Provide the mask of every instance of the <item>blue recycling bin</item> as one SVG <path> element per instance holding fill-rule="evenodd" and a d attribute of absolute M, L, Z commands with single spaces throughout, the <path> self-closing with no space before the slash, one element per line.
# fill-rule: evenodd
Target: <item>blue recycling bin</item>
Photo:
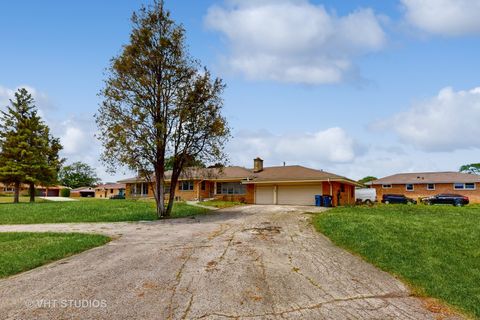
<path fill-rule="evenodd" d="M 323 196 L 323 206 L 326 207 L 332 207 L 332 196 Z"/>
<path fill-rule="evenodd" d="M 315 195 L 315 206 L 319 207 L 322 206 L 322 195 Z"/>

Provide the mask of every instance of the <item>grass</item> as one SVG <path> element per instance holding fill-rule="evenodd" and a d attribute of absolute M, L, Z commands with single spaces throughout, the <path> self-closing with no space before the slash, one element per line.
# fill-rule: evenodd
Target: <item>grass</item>
<path fill-rule="evenodd" d="M 0 196 L 0 204 L 7 203 L 13 203 L 13 196 Z M 20 202 L 29 202 L 30 198 L 27 196 L 20 196 L 19 199 Z M 46 202 L 46 200 L 36 197 L 35 201 L 38 202 Z"/>
<path fill-rule="evenodd" d="M 8 204 L 0 204 L 0 224 L 23 224 L 46 223 L 87 222 L 113 222 L 124 221 L 157 220 L 154 201 L 115 200 L 105 200 L 90 199 L 86 200 L 71 202 L 55 202 Z M 172 211 L 172 218 L 177 218 L 203 214 L 207 213 L 210 210 L 202 208 L 188 205 L 181 202 L 176 202 Z"/>
<path fill-rule="evenodd" d="M 0 233 L 0 279 L 14 274 L 29 270 L 42 265 L 86 250 L 106 243 L 110 240 L 107 236 L 100 235 L 71 233 L 12 233 Z"/>
<path fill-rule="evenodd" d="M 336 244 L 352 252 L 360 254 L 365 260 L 397 276 L 411 286 L 417 295 L 439 298 L 448 304 L 458 308 L 475 317 L 480 319 L 480 206 L 472 205 L 460 208 L 448 206 L 431 206 L 384 205 L 371 207 L 351 207 L 337 208 L 315 216 L 313 222 L 317 230 L 325 234 Z"/>
<path fill-rule="evenodd" d="M 244 205 L 243 203 L 239 202 L 232 201 L 212 200 L 208 200 L 210 201 L 204 201 L 199 203 L 202 205 L 209 206 L 217 208 L 227 208 L 237 206 Z"/>

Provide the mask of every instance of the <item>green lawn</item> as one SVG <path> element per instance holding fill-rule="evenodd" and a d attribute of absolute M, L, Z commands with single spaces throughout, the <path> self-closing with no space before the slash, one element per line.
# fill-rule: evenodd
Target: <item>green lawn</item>
<path fill-rule="evenodd" d="M 449 206 L 431 206 L 384 205 L 371 207 L 353 207 L 337 208 L 315 216 L 313 222 L 317 230 L 328 236 L 336 244 L 352 252 L 360 254 L 366 260 L 382 269 L 392 273 L 411 285 L 416 294 L 438 298 L 480 319 L 480 206 L 472 205 L 460 208 Z"/>
<path fill-rule="evenodd" d="M 25 233 L 0 233 L 0 279 L 20 272 L 29 270 L 52 261 L 60 259 L 106 243 L 111 239 L 102 235 L 71 233 Z"/>
<path fill-rule="evenodd" d="M 204 201 L 199 203 L 199 204 L 207 206 L 209 206 L 217 208 L 227 208 L 237 206 L 244 205 L 244 204 L 240 202 L 230 201 L 214 200 L 210 200 L 208 201 Z"/>
<path fill-rule="evenodd" d="M 45 223 L 84 222 L 110 222 L 125 221 L 156 220 L 155 205 L 153 201 L 115 200 L 104 200 L 90 199 L 81 201 L 69 202 L 55 202 L 8 204 L 0 204 L 0 224 L 22 224 Z M 207 213 L 208 209 L 192 206 L 180 202 L 175 203 L 172 214 L 172 218 L 184 217 Z"/>
<path fill-rule="evenodd" d="M 0 204 L 7 203 L 13 203 L 13 196 L 0 196 Z M 22 202 L 29 202 L 30 198 L 27 196 L 20 196 L 19 201 Z M 46 200 L 36 197 L 36 202 L 45 202 Z"/>

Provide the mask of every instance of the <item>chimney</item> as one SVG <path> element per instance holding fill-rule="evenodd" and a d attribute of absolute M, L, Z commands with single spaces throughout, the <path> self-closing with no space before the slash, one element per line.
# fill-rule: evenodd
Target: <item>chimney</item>
<path fill-rule="evenodd" d="M 253 171 L 254 173 L 261 172 L 263 169 L 263 160 L 260 158 L 258 157 L 254 159 L 254 167 Z"/>

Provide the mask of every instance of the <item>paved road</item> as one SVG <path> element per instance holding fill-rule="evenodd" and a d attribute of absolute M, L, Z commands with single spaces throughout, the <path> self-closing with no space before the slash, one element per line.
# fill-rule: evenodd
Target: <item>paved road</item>
<path fill-rule="evenodd" d="M 202 218 L 138 223 L 54 224 L 23 226 L 0 226 L 0 231 L 69 231 L 100 232 L 117 238 L 106 245 L 16 276 L 0 281 L 0 318 L 14 319 L 286 319 L 444 319 L 445 314 L 431 312 L 437 309 L 410 295 L 408 289 L 394 278 L 335 246 L 325 237 L 315 232 L 309 223 L 310 215 L 300 213 L 306 208 L 273 206 L 247 206 L 239 208 L 221 210 Z"/>

